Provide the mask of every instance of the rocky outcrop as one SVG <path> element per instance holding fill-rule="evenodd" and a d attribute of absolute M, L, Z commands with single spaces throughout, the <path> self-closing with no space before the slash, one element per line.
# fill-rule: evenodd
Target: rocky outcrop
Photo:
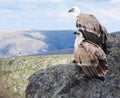
<path fill-rule="evenodd" d="M 58 65 L 51 67 L 50 68 L 41 70 L 35 73 L 29 77 L 30 82 L 27 87 L 26 90 L 26 98 L 120 98 L 120 35 L 118 34 L 111 34 L 109 39 L 107 43 L 108 51 L 108 55 L 107 55 L 109 66 L 109 71 L 106 77 L 105 81 L 101 81 L 96 79 L 91 79 L 89 80 L 85 78 L 83 78 L 84 74 L 79 72 L 79 67 L 71 63 L 71 64 Z"/>

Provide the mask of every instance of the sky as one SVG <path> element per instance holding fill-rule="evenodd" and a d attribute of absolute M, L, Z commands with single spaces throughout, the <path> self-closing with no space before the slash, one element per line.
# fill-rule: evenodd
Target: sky
<path fill-rule="evenodd" d="M 42 30 L 77 30 L 76 27 L 75 22 L 75 18 L 72 14 L 68 13 L 68 10 L 72 8 L 73 6 L 77 6 L 79 7 L 81 12 L 86 13 L 93 14 L 100 22 L 103 25 L 107 28 L 108 32 L 111 32 L 120 31 L 120 0 L 0 0 L 0 30 L 27 30 L 33 29 Z"/>

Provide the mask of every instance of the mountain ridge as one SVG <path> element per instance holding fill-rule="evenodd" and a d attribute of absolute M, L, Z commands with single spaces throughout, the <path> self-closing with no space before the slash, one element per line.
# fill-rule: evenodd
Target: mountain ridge
<path fill-rule="evenodd" d="M 0 31 L 0 57 L 7 57 L 31 55 L 43 55 L 60 54 L 69 54 L 73 53 L 74 43 L 75 38 L 74 33 L 73 35 L 74 30 L 12 30 L 6 30 L 4 31 Z M 115 34 L 120 34 L 120 31 L 116 31 L 118 32 L 112 32 Z M 73 50 L 68 50 L 71 49 Z M 110 32 L 109 34 L 111 34 Z"/>
<path fill-rule="evenodd" d="M 8 31 L 10 32 L 4 31 L 5 32 L 1 31 L 0 34 L 0 40 L 1 38 L 0 47 L 0 57 L 10 57 L 14 56 L 31 55 L 41 54 L 45 53 L 46 54 L 47 52 L 70 48 L 74 48 L 73 47 L 75 36 L 73 35 L 73 31 L 68 30 L 50 31 L 41 31 L 37 30 L 33 31 L 25 30 L 26 31 L 22 30 L 24 31 L 20 30 L 22 31 Z"/>

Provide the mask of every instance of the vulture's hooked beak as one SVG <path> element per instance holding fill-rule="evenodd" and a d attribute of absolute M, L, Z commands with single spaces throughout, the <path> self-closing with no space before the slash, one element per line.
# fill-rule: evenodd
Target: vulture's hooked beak
<path fill-rule="evenodd" d="M 77 34 L 81 34 L 78 32 L 74 32 L 75 36 Z"/>
<path fill-rule="evenodd" d="M 74 8 L 73 8 L 68 11 L 69 12 L 74 12 Z"/>

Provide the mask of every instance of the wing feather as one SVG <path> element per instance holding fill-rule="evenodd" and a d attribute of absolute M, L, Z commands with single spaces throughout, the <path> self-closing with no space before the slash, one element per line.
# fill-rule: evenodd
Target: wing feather
<path fill-rule="evenodd" d="M 76 27 L 77 25 L 78 29 L 82 29 L 81 28 L 87 31 L 93 31 L 91 32 L 95 31 L 93 32 L 99 36 L 101 32 L 100 31 L 100 24 L 98 20 L 92 15 L 87 14 L 83 13 L 79 13 L 81 14 L 77 16 Z"/>
<path fill-rule="evenodd" d="M 79 46 L 78 48 L 75 48 L 75 53 L 74 51 L 75 59 L 76 60 L 77 60 L 79 66 L 80 64 L 80 66 L 85 74 L 90 77 L 104 77 L 106 75 L 108 68 L 108 66 L 105 53 L 104 52 L 98 45 L 93 43 L 89 41 L 83 41 Z"/>
<path fill-rule="evenodd" d="M 92 54 L 97 56 L 99 60 L 105 60 L 106 59 L 106 55 L 102 49 L 101 48 L 101 47 L 94 43 L 89 41 L 85 41 L 87 42 L 84 42 L 84 47 L 89 50 Z M 89 44 L 88 45 L 88 43 L 89 43 Z"/>
<path fill-rule="evenodd" d="M 85 39 L 89 40 L 99 45 L 101 45 L 105 43 L 108 37 L 106 28 L 100 24 L 98 20 L 97 20 L 95 16 L 83 13 L 81 13 L 75 18 L 77 18 L 76 21 L 76 26 L 80 32 L 82 29 L 83 33 L 82 31 L 84 38 L 85 36 Z"/>

